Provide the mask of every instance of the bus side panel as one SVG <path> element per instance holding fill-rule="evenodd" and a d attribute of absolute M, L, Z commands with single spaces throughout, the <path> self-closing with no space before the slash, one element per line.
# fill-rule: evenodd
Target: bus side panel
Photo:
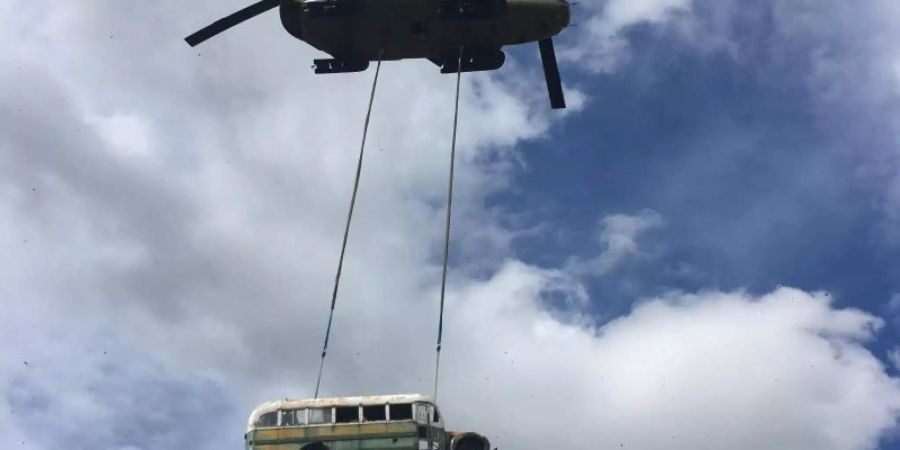
<path fill-rule="evenodd" d="M 330 441 L 326 443 L 331 450 L 418 450 L 418 440 L 415 438 L 408 437 L 406 438 L 376 439 L 337 441 Z M 251 450 L 297 450 L 302 449 L 305 443 L 285 443 L 281 444 L 275 444 L 255 445 L 251 446 Z"/>
<path fill-rule="evenodd" d="M 395 423 L 346 424 L 300 427 L 265 429 L 252 431 L 247 434 L 247 450 L 300 450 L 304 445 L 315 442 L 324 442 L 333 450 L 418 449 L 417 426 L 411 422 Z"/>

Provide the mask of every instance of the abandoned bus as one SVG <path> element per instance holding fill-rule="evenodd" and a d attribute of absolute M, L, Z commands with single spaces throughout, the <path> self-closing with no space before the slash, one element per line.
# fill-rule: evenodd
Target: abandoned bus
<path fill-rule="evenodd" d="M 439 409 L 428 397 L 420 395 L 395 395 L 389 396 L 351 397 L 305 400 L 284 400 L 265 403 L 254 410 L 250 417 L 245 441 L 247 450 L 424 450 L 491 450 L 487 439 L 476 433 L 464 433 L 446 432 Z"/>

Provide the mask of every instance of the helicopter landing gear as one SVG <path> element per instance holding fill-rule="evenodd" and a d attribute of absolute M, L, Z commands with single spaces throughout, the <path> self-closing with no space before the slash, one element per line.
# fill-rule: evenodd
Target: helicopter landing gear
<path fill-rule="evenodd" d="M 461 72 L 470 72 L 496 70 L 503 66 L 505 59 L 505 53 L 501 50 L 486 51 L 482 50 L 478 51 L 466 50 L 461 60 L 455 55 L 449 55 L 441 59 L 431 59 L 434 63 L 441 67 L 441 73 L 446 74 Z"/>
<path fill-rule="evenodd" d="M 344 73 L 361 72 L 366 70 L 369 66 L 369 61 L 357 59 L 315 59 L 313 68 L 314 68 L 316 74 L 325 74 Z"/>

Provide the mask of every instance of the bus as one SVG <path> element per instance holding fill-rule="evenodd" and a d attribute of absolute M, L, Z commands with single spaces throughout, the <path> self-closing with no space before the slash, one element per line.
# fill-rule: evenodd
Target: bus
<path fill-rule="evenodd" d="M 261 404 L 251 414 L 245 439 L 245 450 L 490 450 L 489 440 L 478 433 L 445 431 L 443 419 L 437 406 L 428 396 L 414 394 L 405 395 L 350 397 L 298 400 L 280 400 Z"/>

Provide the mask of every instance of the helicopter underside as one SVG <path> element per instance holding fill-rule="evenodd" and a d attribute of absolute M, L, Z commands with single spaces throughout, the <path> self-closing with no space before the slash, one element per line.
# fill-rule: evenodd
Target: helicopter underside
<path fill-rule="evenodd" d="M 340 73 L 365 71 L 371 61 L 410 59 L 427 59 L 440 67 L 442 74 L 499 69 L 505 62 L 504 46 L 535 42 L 539 49 L 551 105 L 555 110 L 567 107 L 552 38 L 569 25 L 570 12 L 568 0 L 259 0 L 254 3 L 214 22 L 186 37 L 185 42 L 194 47 L 244 22 L 273 9 L 279 8 L 283 26 L 291 35 L 331 55 L 331 59 L 314 60 L 316 73 Z"/>
<path fill-rule="evenodd" d="M 505 57 L 501 49 L 505 46 L 537 41 L 555 35 L 568 25 L 569 17 L 568 5 L 561 0 L 283 0 L 281 7 L 282 22 L 289 33 L 335 58 L 317 61 L 317 73 L 351 72 L 365 70 L 369 61 L 427 58 L 448 73 L 457 71 L 460 47 L 464 48 L 462 71 L 493 70 L 503 65 Z"/>

